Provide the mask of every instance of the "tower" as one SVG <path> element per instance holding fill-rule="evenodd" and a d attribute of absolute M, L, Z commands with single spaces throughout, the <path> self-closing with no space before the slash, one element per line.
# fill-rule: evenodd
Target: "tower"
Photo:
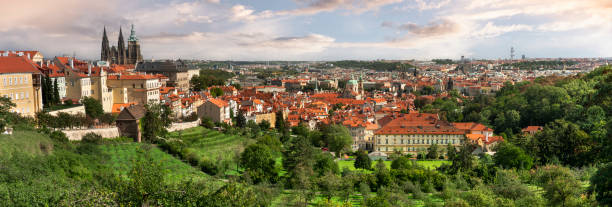
<path fill-rule="evenodd" d="M 122 30 L 120 26 L 119 37 L 118 37 L 117 56 L 117 64 L 126 64 L 126 51 L 124 39 L 122 34 Z"/>
<path fill-rule="evenodd" d="M 138 62 L 142 61 L 142 56 L 140 50 L 140 46 L 138 40 L 138 39 L 135 34 L 134 26 L 132 23 L 131 28 L 131 30 L 130 35 L 128 39 L 128 43 L 127 54 L 126 53 L 127 59 L 126 64 L 134 64 Z"/>
<path fill-rule="evenodd" d="M 510 60 L 514 60 L 514 55 L 515 57 L 514 52 L 515 52 L 514 47 L 511 47 L 510 54 Z"/>
<path fill-rule="evenodd" d="M 100 60 L 110 62 L 111 58 L 111 53 L 108 39 L 106 31 L 106 28 L 104 27 L 102 42 L 101 51 L 101 56 Z"/>

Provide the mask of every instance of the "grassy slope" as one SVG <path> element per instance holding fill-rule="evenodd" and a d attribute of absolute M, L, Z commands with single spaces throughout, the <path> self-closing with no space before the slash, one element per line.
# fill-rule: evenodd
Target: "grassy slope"
<path fill-rule="evenodd" d="M 16 131 L 11 135 L 0 135 L 0 156 L 5 156 L 10 157 L 13 153 L 17 151 L 28 154 L 33 155 L 42 155 L 50 153 L 52 151 L 53 145 L 52 141 L 47 137 L 42 135 L 35 132 L 27 131 Z"/>
<path fill-rule="evenodd" d="M 223 160 L 232 162 L 237 154 L 243 151 L 245 147 L 251 143 L 255 142 L 254 140 L 238 135 L 227 135 L 220 132 L 211 130 L 201 127 L 195 127 L 184 130 L 170 133 L 169 136 L 173 138 L 177 138 L 183 140 L 189 150 L 195 153 L 197 156 L 209 159 L 215 161 Z"/>
<path fill-rule="evenodd" d="M 136 160 L 144 158 L 145 152 L 148 148 L 151 157 L 157 162 L 161 163 L 166 172 L 166 182 L 171 183 L 177 183 L 181 181 L 192 180 L 205 180 L 210 178 L 208 175 L 198 170 L 153 146 L 147 146 L 146 144 L 134 143 L 126 143 L 122 144 L 108 144 L 100 146 L 100 149 L 109 156 L 109 160 L 104 162 L 104 164 L 112 169 L 117 173 L 123 176 L 127 174 Z"/>

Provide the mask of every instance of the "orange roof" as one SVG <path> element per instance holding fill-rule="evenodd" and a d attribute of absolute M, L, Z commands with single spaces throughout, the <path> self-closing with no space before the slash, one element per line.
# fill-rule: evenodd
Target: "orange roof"
<path fill-rule="evenodd" d="M 116 114 L 120 113 L 123 109 L 133 105 L 134 105 L 138 104 L 135 102 L 132 102 L 128 103 L 123 103 L 113 104 L 112 108 L 111 113 Z"/>
<path fill-rule="evenodd" d="M 109 75 L 107 78 L 107 79 L 112 80 L 144 80 L 157 79 L 154 75 L 144 74 L 123 74 L 121 75 Z"/>
<path fill-rule="evenodd" d="M 223 107 L 230 105 L 225 101 L 219 99 L 213 98 L 209 99 L 208 101 L 214 104 L 220 108 Z"/>
<path fill-rule="evenodd" d="M 33 63 L 25 57 L 0 57 L 0 73 L 41 73 Z"/>
<path fill-rule="evenodd" d="M 415 113 L 409 114 L 404 114 L 400 117 L 390 121 L 382 127 L 382 128 L 375 132 L 375 134 L 464 134 L 464 130 L 461 130 L 454 127 L 449 123 L 438 119 L 437 114 Z"/>
<path fill-rule="evenodd" d="M 536 132 L 544 129 L 543 128 L 542 126 L 528 126 L 525 128 L 521 130 L 524 132 Z"/>
<path fill-rule="evenodd" d="M 482 124 L 473 122 L 454 122 L 453 125 L 455 127 L 462 130 L 485 131 L 494 131 L 494 130 Z"/>
<path fill-rule="evenodd" d="M 471 140 L 476 141 L 480 139 L 484 141 L 485 140 L 485 136 L 481 134 L 466 134 L 466 137 Z"/>

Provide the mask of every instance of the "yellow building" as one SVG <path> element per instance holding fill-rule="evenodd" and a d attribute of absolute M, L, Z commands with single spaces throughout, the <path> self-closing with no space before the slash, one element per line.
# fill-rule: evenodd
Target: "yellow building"
<path fill-rule="evenodd" d="M 108 87 L 112 89 L 115 103 L 117 104 L 130 103 L 134 102 L 143 105 L 150 103 L 160 103 L 160 91 L 161 84 L 156 76 L 152 75 L 136 74 L 122 74 L 120 75 L 112 75 L 108 76 Z"/>
<path fill-rule="evenodd" d="M 42 74 L 36 67 L 32 61 L 23 56 L 0 56 L 0 94 L 1 96 L 10 98 L 12 102 L 17 105 L 10 110 L 26 116 L 34 116 L 36 112 L 42 110 L 42 94 L 40 82 Z"/>
<path fill-rule="evenodd" d="M 113 91 L 107 87 L 107 73 L 103 67 L 94 67 L 89 63 L 69 57 L 56 57 L 54 61 L 64 72 L 66 84 L 66 97 L 70 99 L 80 100 L 85 97 L 91 97 L 99 101 L 102 105 L 104 111 L 108 113 L 112 112 L 113 98 Z"/>

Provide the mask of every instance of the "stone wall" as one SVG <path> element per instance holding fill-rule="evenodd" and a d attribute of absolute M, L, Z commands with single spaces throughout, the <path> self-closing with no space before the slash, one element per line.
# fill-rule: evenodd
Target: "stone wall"
<path fill-rule="evenodd" d="M 90 132 L 92 132 L 102 136 L 104 138 L 114 138 L 120 136 L 119 131 L 117 127 L 111 127 L 113 128 L 93 129 L 72 130 L 63 130 L 64 134 L 65 132 L 70 141 L 71 140 L 81 140 L 82 137 L 86 134 Z"/>
<path fill-rule="evenodd" d="M 55 116 L 60 112 L 63 112 L 68 113 L 73 115 L 76 114 L 81 113 L 85 114 L 85 106 L 83 105 L 79 106 L 77 106 L 69 108 L 59 110 L 51 111 L 50 110 L 49 114 Z"/>
<path fill-rule="evenodd" d="M 191 122 L 178 123 L 174 123 L 167 129 L 169 132 L 181 130 L 195 127 L 199 126 L 200 122 L 199 118 L 197 121 Z"/>
<path fill-rule="evenodd" d="M 82 136 L 90 132 L 92 132 L 100 135 L 104 138 L 113 138 L 121 136 L 119 130 L 117 127 L 111 127 L 113 128 L 93 129 L 71 130 L 62 130 L 67 136 L 70 140 L 81 140 Z M 177 123 L 173 123 L 168 129 L 169 132 L 181 130 L 196 127 L 200 125 L 200 120 L 196 120 L 198 121 L 191 122 Z"/>

